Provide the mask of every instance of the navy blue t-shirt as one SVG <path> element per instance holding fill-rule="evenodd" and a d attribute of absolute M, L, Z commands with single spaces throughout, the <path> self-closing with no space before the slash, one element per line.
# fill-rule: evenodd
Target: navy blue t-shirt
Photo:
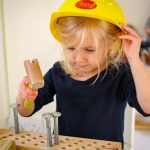
<path fill-rule="evenodd" d="M 56 111 L 63 113 L 59 120 L 59 133 L 62 135 L 89 138 L 114 141 L 123 142 L 124 118 L 124 113 L 127 102 L 132 107 L 136 108 L 138 112 L 139 112 L 145 116 L 149 116 L 143 112 L 137 100 L 135 86 L 129 65 L 127 64 L 123 64 L 119 66 L 119 70 L 109 67 L 106 75 L 105 76 L 106 70 L 103 70 L 100 74 L 100 76 L 93 86 L 92 84 L 95 80 L 97 76 L 96 75 L 85 81 L 80 81 L 73 79 L 68 75 L 64 72 L 58 61 L 44 76 L 45 82 L 44 88 L 40 89 L 38 96 L 35 101 L 35 108 L 34 113 L 40 109 L 45 105 L 53 101 L 54 95 L 56 95 Z"/>

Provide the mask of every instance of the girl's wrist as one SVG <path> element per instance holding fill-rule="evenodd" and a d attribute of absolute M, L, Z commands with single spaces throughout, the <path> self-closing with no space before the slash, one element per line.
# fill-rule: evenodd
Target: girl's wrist
<path fill-rule="evenodd" d="M 135 65 L 139 62 L 141 62 L 141 60 L 139 56 L 138 56 L 136 57 L 135 57 L 128 59 L 128 61 L 130 65 L 130 66 Z"/>

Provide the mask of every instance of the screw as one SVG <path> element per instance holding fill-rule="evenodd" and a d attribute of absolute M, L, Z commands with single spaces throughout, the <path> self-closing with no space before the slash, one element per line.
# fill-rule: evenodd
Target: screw
<path fill-rule="evenodd" d="M 16 103 L 14 103 L 10 105 L 10 108 L 13 108 L 14 122 L 15 133 L 19 133 L 19 129 L 18 116 L 18 111 L 17 107 L 18 109 L 18 104 Z"/>
<path fill-rule="evenodd" d="M 60 112 L 54 112 L 52 113 L 54 120 L 54 144 L 57 145 L 59 144 L 59 135 L 58 122 L 58 117 L 62 115 L 61 114 Z"/>
<path fill-rule="evenodd" d="M 46 127 L 47 139 L 47 143 L 48 147 L 52 147 L 52 140 L 51 127 L 50 119 L 52 116 L 52 114 L 50 113 L 46 113 L 41 116 L 46 120 Z"/>

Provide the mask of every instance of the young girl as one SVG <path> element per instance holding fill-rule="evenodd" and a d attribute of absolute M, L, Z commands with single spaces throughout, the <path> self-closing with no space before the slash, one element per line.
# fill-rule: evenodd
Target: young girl
<path fill-rule="evenodd" d="M 31 90 L 28 86 L 29 81 L 27 77 L 24 77 L 20 84 L 17 99 L 19 113 L 24 116 L 29 116 L 36 112 L 45 105 L 53 101 L 54 94 L 56 96 L 56 101 L 57 103 L 56 110 L 62 113 L 59 122 L 59 133 L 62 135 L 81 137 L 123 142 L 124 118 L 124 113 L 127 103 L 132 107 L 136 108 L 139 112 L 145 116 L 149 116 L 150 112 L 150 76 L 140 59 L 139 54 L 141 39 L 137 33 L 132 29 L 125 25 L 125 19 L 119 6 L 114 0 L 92 0 L 66 0 L 57 12 L 53 13 L 51 19 L 51 32 L 58 41 L 62 43 L 64 50 L 64 61 L 56 62 L 52 68 L 44 75 L 45 83 L 43 88 L 37 91 Z M 24 108 L 24 99 L 29 99 L 34 102 L 33 108 L 29 109 Z"/>

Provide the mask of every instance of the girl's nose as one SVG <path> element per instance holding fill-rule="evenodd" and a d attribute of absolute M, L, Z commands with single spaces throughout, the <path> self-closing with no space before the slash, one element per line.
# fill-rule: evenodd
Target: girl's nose
<path fill-rule="evenodd" d="M 80 50 L 76 52 L 75 58 L 77 62 L 83 62 L 87 59 L 86 58 L 84 51 Z"/>

